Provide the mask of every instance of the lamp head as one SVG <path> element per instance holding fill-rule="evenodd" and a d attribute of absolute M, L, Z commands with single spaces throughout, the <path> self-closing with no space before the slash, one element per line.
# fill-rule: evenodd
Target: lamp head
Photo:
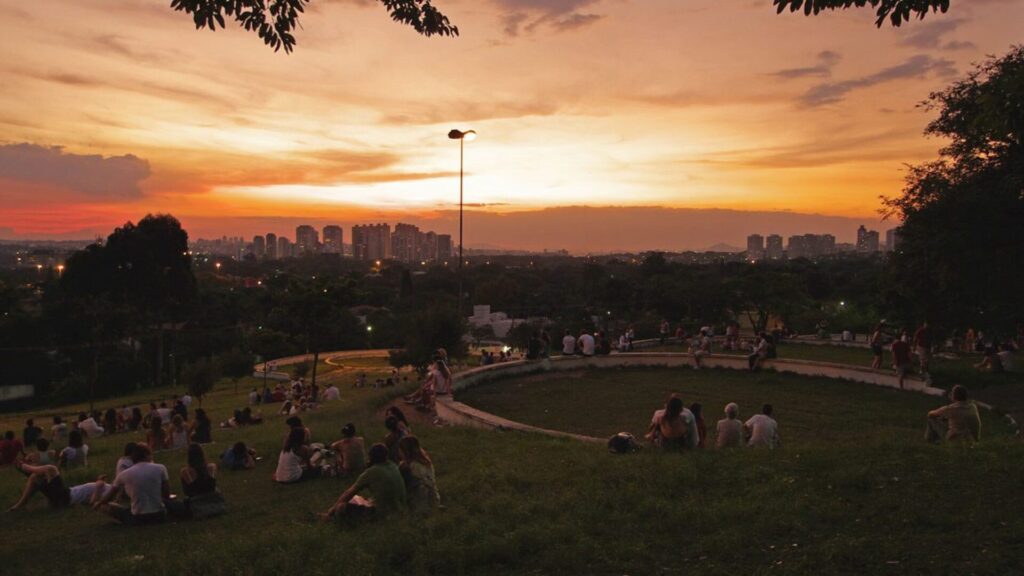
<path fill-rule="evenodd" d="M 452 129 L 448 134 L 449 139 L 454 139 L 470 141 L 474 140 L 478 134 L 474 131 L 476 130 L 461 131 L 457 129 Z"/>

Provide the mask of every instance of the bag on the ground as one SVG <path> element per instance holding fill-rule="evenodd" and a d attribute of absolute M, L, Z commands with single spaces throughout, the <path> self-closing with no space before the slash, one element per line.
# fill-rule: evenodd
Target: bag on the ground
<path fill-rule="evenodd" d="M 208 494 L 204 494 L 189 498 L 187 504 L 193 519 L 204 519 L 226 514 L 226 502 L 219 490 Z"/>
<path fill-rule="evenodd" d="M 616 454 L 625 454 L 635 452 L 639 450 L 640 446 L 636 441 L 633 435 L 625 432 L 621 432 L 609 438 L 608 445 L 609 451 Z"/>

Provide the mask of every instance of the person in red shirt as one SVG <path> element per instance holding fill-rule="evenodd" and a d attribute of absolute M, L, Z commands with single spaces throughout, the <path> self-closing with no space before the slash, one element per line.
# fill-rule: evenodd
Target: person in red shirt
<path fill-rule="evenodd" d="M 11 465 L 23 455 L 23 445 L 21 441 L 16 438 L 13 431 L 7 431 L 0 443 L 0 466 Z"/>
<path fill-rule="evenodd" d="M 911 366 L 910 350 L 910 346 L 907 340 L 907 334 L 904 330 L 900 337 L 893 342 L 891 349 L 894 364 L 893 365 L 897 372 L 899 381 L 900 388 L 904 388 L 904 379 Z"/>

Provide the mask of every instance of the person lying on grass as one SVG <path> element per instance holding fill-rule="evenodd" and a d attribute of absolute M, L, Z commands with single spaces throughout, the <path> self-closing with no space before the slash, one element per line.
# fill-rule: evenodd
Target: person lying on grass
<path fill-rule="evenodd" d="M 952 403 L 931 411 L 927 415 L 927 427 L 925 437 L 928 442 L 939 442 L 944 438 L 949 441 L 967 440 L 980 441 L 980 419 L 977 407 L 974 403 L 968 401 L 968 391 L 963 385 L 955 385 L 950 392 Z"/>
<path fill-rule="evenodd" d="M 399 468 L 405 483 L 407 504 L 412 512 L 419 513 L 428 513 L 437 509 L 440 504 L 440 498 L 436 485 L 434 467 L 429 455 L 422 449 L 418 440 L 415 436 L 406 436 L 399 441 L 399 449 L 401 457 Z"/>
<path fill-rule="evenodd" d="M 98 501 L 93 504 L 94 508 L 107 514 L 122 524 L 137 525 L 161 522 L 165 520 L 167 511 L 166 502 L 171 499 L 168 474 L 165 466 L 152 462 L 152 452 L 146 444 L 136 444 L 131 457 L 134 463 L 131 467 L 118 474 L 113 483 L 113 489 L 108 492 Z M 130 507 L 126 508 L 111 502 L 123 492 L 126 493 L 130 501 Z"/>
<path fill-rule="evenodd" d="M 338 468 L 340 475 L 347 476 L 361 473 L 365 466 L 364 438 L 356 436 L 356 429 L 353 423 L 347 423 L 341 430 L 342 438 L 329 446 L 337 455 Z"/>
<path fill-rule="evenodd" d="M 321 520 L 363 517 L 369 514 L 382 515 L 406 510 L 406 494 L 404 481 L 397 465 L 388 458 L 388 448 L 379 442 L 371 447 L 368 454 L 369 466 L 327 511 L 318 515 Z M 358 494 L 368 491 L 371 497 L 367 498 Z"/>
<path fill-rule="evenodd" d="M 284 484 L 293 484 L 319 475 L 320 469 L 308 465 L 311 454 L 310 448 L 304 443 L 305 437 L 304 427 L 292 427 L 279 455 L 278 464 L 272 478 L 276 482 Z"/>
<path fill-rule="evenodd" d="M 105 475 L 98 477 L 96 481 L 77 485 L 67 488 L 64 484 L 58 467 L 51 465 L 34 465 L 23 462 L 17 462 L 14 467 L 28 476 L 21 498 L 8 511 L 14 511 L 22 509 L 35 493 L 42 493 L 46 499 L 50 507 L 59 509 L 66 508 L 74 504 L 83 504 L 92 505 L 112 490 L 113 486 L 107 483 Z"/>

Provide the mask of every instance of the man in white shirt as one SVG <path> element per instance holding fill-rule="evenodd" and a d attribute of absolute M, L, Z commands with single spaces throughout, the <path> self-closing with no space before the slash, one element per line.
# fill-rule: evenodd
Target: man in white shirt
<path fill-rule="evenodd" d="M 133 525 L 161 522 L 166 518 L 165 501 L 170 499 L 169 479 L 166 467 L 152 462 L 152 453 L 146 444 L 137 444 L 132 454 L 134 465 L 119 473 L 113 482 L 113 489 L 100 500 L 94 504 L 94 508 L 103 510 L 121 523 Z M 130 509 L 110 503 L 122 493 L 126 493 L 130 501 Z"/>
<path fill-rule="evenodd" d="M 187 408 L 191 405 L 193 398 L 187 393 L 182 396 L 180 400 L 183 405 Z"/>
<path fill-rule="evenodd" d="M 105 431 L 103 427 L 99 426 L 95 419 L 91 416 L 87 416 L 84 412 L 79 414 L 79 423 L 78 425 L 79 429 L 83 431 L 87 437 L 95 438 L 101 436 Z"/>
<path fill-rule="evenodd" d="M 248 401 L 249 405 L 255 405 L 259 404 L 260 397 L 259 393 L 255 387 L 251 391 L 248 396 Z"/>
<path fill-rule="evenodd" d="M 157 413 L 161 419 L 162 423 L 165 425 L 170 424 L 172 414 L 171 410 L 167 407 L 166 402 L 161 402 L 160 406 L 157 410 Z"/>
<path fill-rule="evenodd" d="M 581 354 L 584 356 L 589 357 L 594 356 L 596 347 L 594 337 L 590 334 L 584 331 L 580 335 L 578 340 Z"/>
<path fill-rule="evenodd" d="M 340 399 L 340 390 L 333 384 L 325 390 L 324 389 L 323 396 L 323 401 L 335 401 Z"/>
<path fill-rule="evenodd" d="M 778 423 L 772 418 L 773 408 L 771 404 L 765 404 L 762 410 L 762 414 L 758 414 L 753 416 L 744 423 L 745 434 L 749 437 L 748 446 L 755 447 L 766 447 L 770 449 L 781 447 L 781 442 L 778 432 Z"/>
<path fill-rule="evenodd" d="M 562 351 L 563 355 L 574 355 L 576 352 L 576 338 L 572 336 L 569 330 L 566 330 L 562 341 L 563 349 Z"/>

